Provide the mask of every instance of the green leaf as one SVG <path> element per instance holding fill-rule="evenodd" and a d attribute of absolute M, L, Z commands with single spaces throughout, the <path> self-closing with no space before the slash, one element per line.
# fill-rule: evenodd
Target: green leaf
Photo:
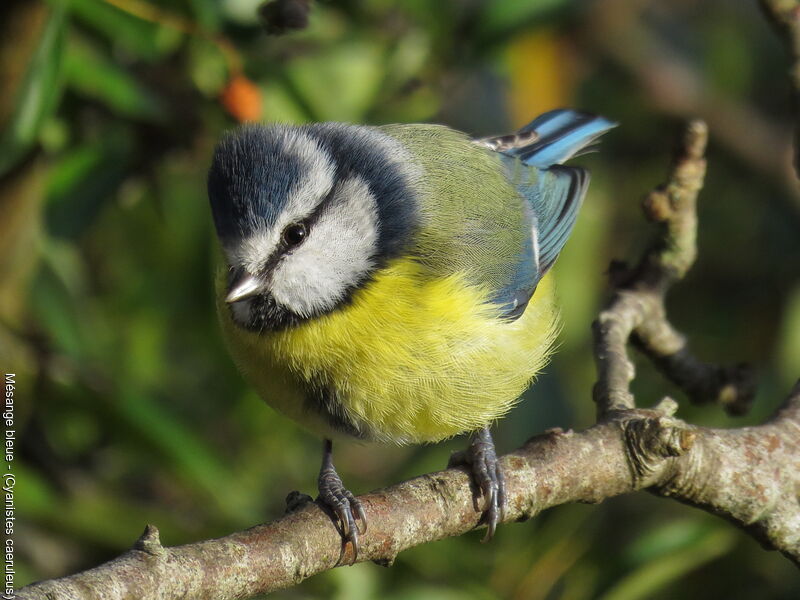
<path fill-rule="evenodd" d="M 72 305 L 69 293 L 52 269 L 42 269 L 31 288 L 31 308 L 41 329 L 46 332 L 53 348 L 69 357 L 79 361 L 84 359 L 86 342 L 84 333 L 79 316 L 73 311 L 64 309 Z"/>
<path fill-rule="evenodd" d="M 159 99 L 136 80 L 132 75 L 87 44 L 74 37 L 68 44 L 65 61 L 65 73 L 69 87 L 78 93 L 101 102 L 120 115 L 151 121 L 159 121 L 165 118 L 166 112 Z"/>
<path fill-rule="evenodd" d="M 179 473 L 203 490 L 217 502 L 219 510 L 232 518 L 246 520 L 254 517 L 249 508 L 236 500 L 241 498 L 234 491 L 236 487 L 229 469 L 215 455 L 210 447 L 164 408 L 163 404 L 147 394 L 132 390 L 126 389 L 120 391 L 115 406 L 119 413 L 153 448 L 157 448 L 165 457 L 172 462 Z"/>
<path fill-rule="evenodd" d="M 108 3 L 96 0 L 70 0 L 71 11 L 82 21 L 89 25 L 112 42 L 140 59 L 150 62 L 155 62 L 176 49 L 183 38 L 183 34 L 175 29 L 145 20 L 123 11 Z"/>
<path fill-rule="evenodd" d="M 192 38 L 189 45 L 189 73 L 196 87 L 207 96 L 215 96 L 219 94 L 226 83 L 228 78 L 228 71 L 225 58 L 219 48 L 209 40 L 205 38 Z"/>
<path fill-rule="evenodd" d="M 736 541 L 736 533 L 727 524 L 708 532 L 692 544 L 656 558 L 630 573 L 602 596 L 602 600 L 635 600 L 651 598 L 658 592 L 695 569 L 729 552 Z"/>
<path fill-rule="evenodd" d="M 292 83 L 305 104 L 311 108 L 316 120 L 358 122 L 369 109 L 377 93 L 383 78 L 383 67 L 379 49 L 376 45 L 363 42 L 351 42 L 334 48 L 328 52 L 300 58 L 294 61 L 288 75 Z"/>
<path fill-rule="evenodd" d="M 19 90 L 13 115 L 9 126 L 2 136 L 0 143 L 0 175 L 8 171 L 33 145 L 44 122 L 56 108 L 61 90 L 61 76 L 65 21 L 65 11 L 62 5 L 56 4 L 52 10 L 44 30 L 38 47 L 32 58 L 31 65 Z"/>
<path fill-rule="evenodd" d="M 672 553 L 677 553 L 688 550 L 708 536 L 709 532 L 717 529 L 716 524 L 710 527 L 708 521 L 704 519 L 686 519 L 667 522 L 641 534 L 638 538 L 626 547 L 622 556 L 625 562 L 631 567 L 640 565 L 654 561 L 663 556 Z"/>
<path fill-rule="evenodd" d="M 206 30 L 213 31 L 218 30 L 221 18 L 221 8 L 218 0 L 188 0 L 193 12 L 199 24 L 203 26 Z"/>
<path fill-rule="evenodd" d="M 99 142 L 80 146 L 67 153 L 53 168 L 47 191 L 46 218 L 47 229 L 54 236 L 67 238 L 77 236 L 91 226 L 98 211 L 110 198 L 124 178 L 131 159 L 133 144 L 125 129 L 117 130 L 106 128 L 105 139 Z"/>

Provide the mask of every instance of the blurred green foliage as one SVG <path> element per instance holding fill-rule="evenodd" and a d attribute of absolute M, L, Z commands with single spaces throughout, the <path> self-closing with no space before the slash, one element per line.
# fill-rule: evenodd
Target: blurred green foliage
<path fill-rule="evenodd" d="M 238 376 L 219 339 L 212 299 L 214 245 L 204 181 L 214 141 L 245 114 L 272 121 L 443 122 L 478 135 L 501 132 L 557 105 L 584 107 L 621 122 L 592 158 L 593 184 L 578 227 L 557 268 L 565 324 L 560 353 L 521 406 L 498 426 L 500 449 L 511 449 L 547 426 L 584 427 L 592 422 L 589 325 L 604 296 L 604 271 L 611 257 L 634 257 L 648 237 L 636 201 L 664 175 L 677 123 L 691 114 L 708 118 L 712 128 L 708 184 L 701 197 L 700 261 L 671 298 L 672 318 L 691 335 L 696 352 L 710 360 L 751 361 L 759 368 L 761 392 L 752 416 L 734 421 L 713 408 L 682 407 L 681 415 L 695 422 L 726 427 L 756 422 L 772 411 L 800 371 L 800 193 L 788 167 L 788 87 L 782 50 L 750 1 L 675 2 L 512 0 L 321 0 L 314 3 L 308 28 L 279 37 L 266 36 L 257 21 L 257 0 L 8 0 L 2 22 L 0 133 L 0 355 L 4 368 L 19 375 L 18 584 L 86 568 L 124 551 L 148 522 L 159 526 L 165 544 L 176 545 L 231 532 L 281 515 L 284 495 L 293 489 L 313 492 L 320 443 L 263 404 Z M 798 598 L 800 583 L 792 566 L 720 520 L 679 505 L 639 494 L 593 506 L 563 506 L 524 524 L 504 526 L 491 544 L 481 546 L 478 533 L 406 551 L 388 571 L 370 564 L 332 571 L 274 597 L 418 600 L 481 599 Z M 424 448 L 337 447 L 339 471 L 359 493 L 444 466 L 449 452 L 464 444 L 459 440 Z M 644 405 L 676 392 L 643 362 L 634 389 Z"/>

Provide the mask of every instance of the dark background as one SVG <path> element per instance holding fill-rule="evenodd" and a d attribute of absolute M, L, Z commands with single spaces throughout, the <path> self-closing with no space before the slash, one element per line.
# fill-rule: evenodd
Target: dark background
<path fill-rule="evenodd" d="M 581 428 L 592 424 L 590 324 L 605 296 L 605 269 L 612 258 L 636 257 L 652 232 L 640 216 L 639 199 L 664 177 L 680 122 L 695 115 L 708 119 L 711 131 L 707 186 L 701 195 L 699 263 L 669 297 L 672 319 L 690 337 L 697 354 L 711 361 L 754 363 L 761 390 L 751 416 L 733 420 L 712 407 L 692 408 L 642 360 L 634 387 L 641 405 L 651 405 L 667 393 L 682 401 L 680 416 L 699 424 L 727 427 L 759 422 L 774 409 L 800 373 L 800 189 L 791 171 L 788 59 L 754 2 L 739 0 L 691 2 L 524 0 L 332 0 L 313 3 L 308 28 L 270 37 L 256 19 L 256 0 L 6 1 L 0 27 L 0 126 L 0 356 L 4 371 L 17 372 L 17 585 L 84 569 L 126 550 L 148 522 L 159 526 L 164 544 L 175 545 L 226 534 L 281 515 L 287 491 L 314 492 L 321 443 L 262 403 L 237 374 L 220 340 L 212 298 L 214 241 L 204 182 L 211 151 L 221 132 L 244 120 L 446 123 L 476 135 L 503 133 L 554 107 L 571 105 L 620 121 L 597 154 L 577 160 L 593 170 L 593 183 L 576 229 L 556 268 L 565 324 L 559 353 L 522 404 L 496 428 L 499 450 L 510 450 L 549 426 Z M 370 564 L 333 570 L 274 598 L 483 599 L 800 598 L 800 579 L 791 564 L 725 523 L 697 510 L 641 493 L 592 506 L 570 505 L 548 511 L 528 523 L 503 526 L 492 544 L 480 545 L 480 532 L 406 551 L 389 570 Z M 442 466 L 464 439 L 432 446 L 401 448 L 339 444 L 336 464 L 351 489 L 362 493 Z"/>

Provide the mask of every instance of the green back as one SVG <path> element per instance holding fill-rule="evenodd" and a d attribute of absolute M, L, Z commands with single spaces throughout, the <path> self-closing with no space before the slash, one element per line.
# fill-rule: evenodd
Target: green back
<path fill-rule="evenodd" d="M 414 184 L 420 191 L 421 229 L 415 241 L 415 252 L 423 264 L 429 267 L 433 276 L 463 273 L 471 282 L 485 287 L 492 292 L 507 288 L 518 275 L 520 261 L 524 259 L 531 235 L 531 217 L 527 203 L 508 180 L 499 155 L 472 142 L 468 136 L 444 126 L 434 125 L 386 125 L 378 129 L 400 141 L 412 155 L 421 169 L 421 180 Z"/>

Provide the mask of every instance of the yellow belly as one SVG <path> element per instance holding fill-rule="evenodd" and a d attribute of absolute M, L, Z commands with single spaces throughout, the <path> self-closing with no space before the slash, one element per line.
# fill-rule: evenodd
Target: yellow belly
<path fill-rule="evenodd" d="M 344 417 L 366 438 L 399 443 L 436 441 L 479 428 L 507 413 L 546 362 L 558 328 L 551 276 L 543 278 L 523 316 L 512 322 L 499 320 L 496 306 L 486 302 L 487 292 L 467 285 L 457 276 L 431 281 L 422 277 L 419 265 L 410 260 L 400 258 L 378 273 L 372 281 L 354 294 L 350 305 L 287 330 L 258 334 L 236 327 L 222 301 L 218 306 L 224 333 L 235 360 L 263 398 L 272 406 L 324 436 L 330 436 L 337 427 L 325 415 L 309 408 L 306 400 L 310 387 L 333 389 Z"/>

